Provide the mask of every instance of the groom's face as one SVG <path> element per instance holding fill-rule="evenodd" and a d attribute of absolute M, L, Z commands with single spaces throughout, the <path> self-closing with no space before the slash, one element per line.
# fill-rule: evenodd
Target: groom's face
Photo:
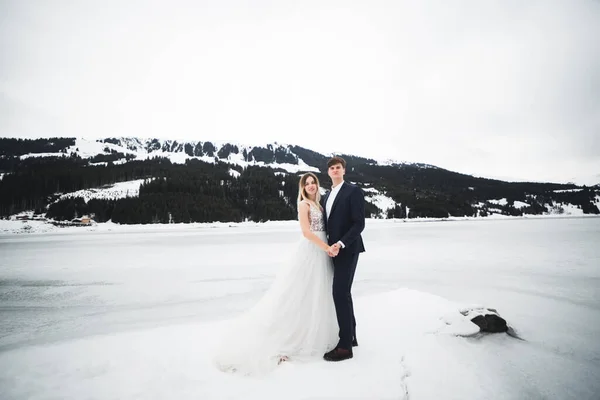
<path fill-rule="evenodd" d="M 337 179 L 343 178 L 345 171 L 341 163 L 336 164 L 332 165 L 328 168 L 328 174 L 329 176 L 332 180 Z"/>

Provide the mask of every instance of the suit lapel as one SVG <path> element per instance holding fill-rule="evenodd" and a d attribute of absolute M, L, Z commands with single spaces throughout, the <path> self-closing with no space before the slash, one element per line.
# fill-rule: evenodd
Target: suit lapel
<path fill-rule="evenodd" d="M 331 194 L 331 191 L 328 191 L 325 195 L 321 201 L 322 204 L 321 205 L 326 218 L 327 218 L 326 204 L 330 194 Z"/>

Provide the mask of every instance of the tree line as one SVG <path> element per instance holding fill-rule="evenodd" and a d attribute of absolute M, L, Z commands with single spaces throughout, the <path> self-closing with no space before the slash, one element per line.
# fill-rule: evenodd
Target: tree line
<path fill-rule="evenodd" d="M 0 158 L 0 172 L 4 174 L 0 182 L 0 217 L 6 217 L 22 211 L 33 210 L 59 220 L 68 220 L 93 213 L 97 221 L 112 221 L 122 223 L 143 223 L 288 220 L 297 218 L 296 203 L 299 174 L 290 174 L 281 169 L 253 166 L 243 168 L 219 160 L 241 150 L 234 145 L 222 146 L 218 151 L 209 141 L 197 148 L 186 149 L 193 153 L 215 156 L 213 163 L 190 159 L 184 164 L 174 164 L 167 158 L 157 157 L 145 160 L 130 159 L 120 165 L 112 162 L 129 156 L 107 148 L 104 154 L 85 160 L 74 154 L 57 157 L 32 157 L 21 160 L 18 155 L 24 151 L 53 152 L 75 144 L 69 140 L 22 141 L 15 139 L 2 139 L 2 154 Z M 343 155 L 347 162 L 346 180 L 365 188 L 373 188 L 385 193 L 399 204 L 387 212 L 387 218 L 468 216 L 485 215 L 498 211 L 506 215 L 539 214 L 551 211 L 552 205 L 558 202 L 572 203 L 588 214 L 600 214 L 594 202 L 600 188 L 550 183 L 510 182 L 474 177 L 426 165 L 408 164 L 382 166 L 367 158 Z M 324 188 L 331 183 L 326 171 L 327 156 L 294 145 L 289 153 L 280 147 L 254 148 L 243 157 L 273 162 L 296 163 L 298 157 L 309 164 L 322 167 L 317 174 Z M 137 197 L 112 200 L 95 199 L 87 202 L 80 198 L 66 198 L 59 201 L 60 194 L 101 187 L 135 179 L 144 179 Z M 380 216 L 381 210 L 367 201 L 366 214 L 371 217 Z M 506 198 L 506 204 L 492 204 L 487 200 Z M 180 146 L 185 150 L 186 144 L 173 142 L 168 144 L 169 149 Z M 528 203 L 523 207 L 516 206 L 516 202 Z M 148 144 L 161 146 L 159 141 Z"/>
<path fill-rule="evenodd" d="M 189 222 L 288 220 L 296 218 L 297 176 L 277 176 L 270 168 L 258 167 L 242 168 L 223 163 L 208 163 L 196 160 L 189 160 L 184 164 L 174 164 L 165 158 L 129 162 L 119 165 L 89 166 L 86 161 L 74 156 L 62 158 L 39 158 L 22 160 L 16 170 L 5 175 L 0 182 L 0 216 L 5 217 L 26 210 L 34 210 L 38 213 L 46 212 L 47 217 L 61 220 L 94 214 L 97 221 L 111 220 L 122 223 Z M 86 203 L 82 198 L 65 198 L 57 201 L 60 193 L 68 193 L 83 189 L 95 188 L 136 179 L 144 179 L 137 197 L 114 200 L 93 199 Z"/>

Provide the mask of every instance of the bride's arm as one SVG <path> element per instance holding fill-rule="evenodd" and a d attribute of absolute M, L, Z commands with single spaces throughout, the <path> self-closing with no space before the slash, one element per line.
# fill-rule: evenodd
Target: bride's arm
<path fill-rule="evenodd" d="M 314 243 L 318 246 L 324 251 L 328 251 L 329 247 L 327 243 L 326 243 L 313 233 L 310 229 L 310 217 L 309 219 L 310 206 L 304 202 L 300 202 L 299 207 L 299 219 L 302 232 L 303 236 Z"/>

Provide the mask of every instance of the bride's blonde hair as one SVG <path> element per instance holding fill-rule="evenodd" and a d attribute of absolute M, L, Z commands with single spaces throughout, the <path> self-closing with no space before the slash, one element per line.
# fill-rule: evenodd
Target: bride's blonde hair
<path fill-rule="evenodd" d="M 318 179 L 316 175 L 310 172 L 303 174 L 299 182 L 298 206 L 302 200 L 313 201 L 309 197 L 305 190 L 306 182 L 309 177 L 313 178 L 317 186 L 316 196 L 314 202 L 319 206 L 321 196 L 320 193 L 320 184 Z"/>

